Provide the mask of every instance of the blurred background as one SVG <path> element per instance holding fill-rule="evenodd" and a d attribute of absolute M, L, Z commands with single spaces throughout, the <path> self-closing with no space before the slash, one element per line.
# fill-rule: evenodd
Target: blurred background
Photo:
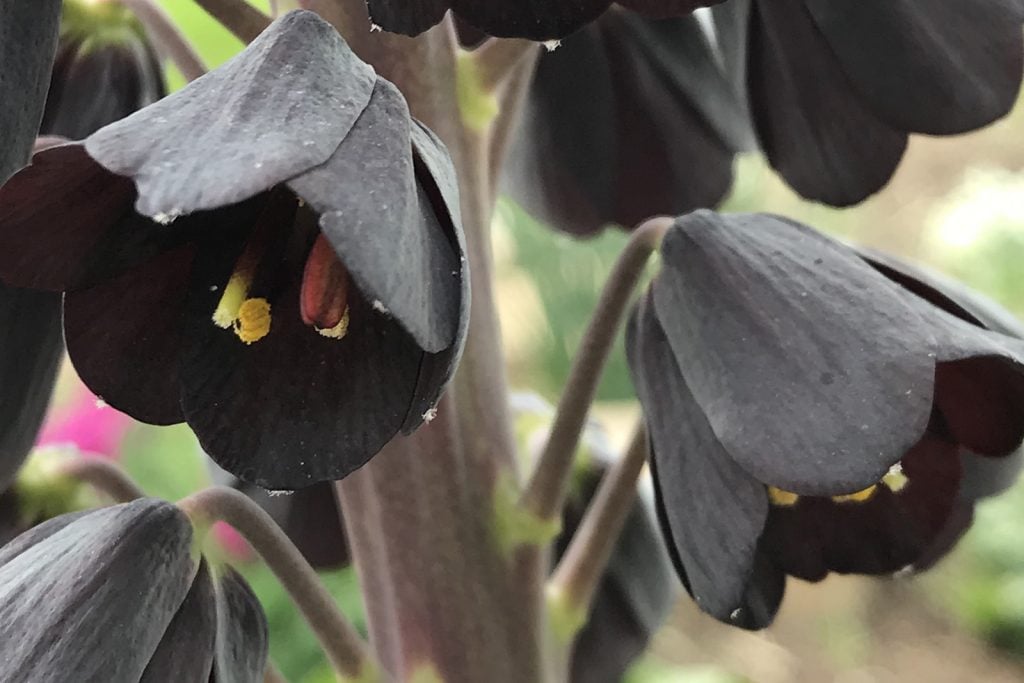
<path fill-rule="evenodd" d="M 681 599 L 670 621 L 656 637 L 650 656 L 636 666 L 627 683 L 796 682 L 886 683 L 910 678 L 938 683 L 971 680 L 998 683 L 1024 679 L 1024 488 L 1020 484 L 1001 497 L 980 504 L 975 525 L 956 551 L 930 573 L 913 579 L 885 580 L 837 577 L 814 586 L 792 580 L 778 621 L 769 631 L 753 634 L 725 627 L 699 613 L 687 599 Z M 915 137 L 895 179 L 882 193 L 853 209 L 838 211 L 802 201 L 783 185 L 757 155 L 743 157 L 738 164 L 738 180 L 724 210 L 778 212 L 847 239 L 929 264 L 985 293 L 1024 317 L 1024 108 L 981 133 L 941 140 Z M 587 241 L 575 241 L 547 229 L 504 200 L 494 226 L 499 300 L 507 359 L 513 387 L 555 400 L 603 282 L 626 237 L 614 230 Z M 209 483 L 205 459 L 187 427 L 156 428 L 135 423 L 97 401 L 77 381 L 72 370 L 65 368 L 42 442 L 89 441 L 81 446 L 118 459 L 150 494 L 175 500 Z M 307 629 L 272 579 L 231 532 L 221 530 L 224 552 L 239 562 L 265 606 L 270 621 L 272 658 L 290 681 L 312 683 L 332 680 Z M 623 443 L 638 413 L 621 346 L 603 379 L 596 414 L 616 443 Z M 187 0 L 162 0 L 213 67 L 242 47 Z M 326 579 L 348 613 L 361 625 L 358 590 L 351 570 L 329 573 Z M 172 72 L 172 88 L 184 81 Z"/>

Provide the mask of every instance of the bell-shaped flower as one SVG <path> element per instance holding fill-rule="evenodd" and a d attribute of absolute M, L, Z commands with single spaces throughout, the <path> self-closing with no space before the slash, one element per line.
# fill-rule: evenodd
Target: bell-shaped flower
<path fill-rule="evenodd" d="M 129 9 L 118 0 L 97 3 L 93 0 L 66 0 L 63 5 L 60 39 L 51 77 L 40 133 L 79 139 L 156 101 L 167 94 L 160 62 L 141 25 Z"/>
<path fill-rule="evenodd" d="M 1024 69 L 1024 5 L 998 0 L 731 0 L 713 11 L 740 17 L 749 26 L 741 83 L 745 88 L 760 144 L 772 165 L 800 195 L 839 206 L 856 203 L 885 186 L 902 158 L 910 133 L 947 136 L 977 129 L 1007 114 L 1016 101 Z"/>
<path fill-rule="evenodd" d="M 730 57 L 729 46 L 741 39 L 740 28 L 730 15 L 722 15 L 708 28 L 693 16 L 657 21 L 631 12 L 611 11 L 563 41 L 558 49 L 541 55 L 530 88 L 523 121 L 512 142 L 504 179 L 505 191 L 538 219 L 574 234 L 591 234 L 612 223 L 629 228 L 653 214 L 676 215 L 717 205 L 732 185 L 734 154 L 755 146 L 746 111 L 734 90 L 726 64 Z"/>
<path fill-rule="evenodd" d="M 213 574 L 204 562 L 193 559 L 193 528 L 185 514 L 171 504 L 153 499 L 140 499 L 130 503 L 57 517 L 29 530 L 0 549 L 0 679 L 7 681 L 64 681 L 72 671 L 77 679 L 132 682 L 229 680 L 256 683 L 262 679 L 268 651 L 266 620 L 257 601 L 242 579 L 229 569 Z"/>
<path fill-rule="evenodd" d="M 0 190 L 0 278 L 26 287 L 64 291 L 64 331 L 70 357 L 83 381 L 107 403 L 137 419 L 154 424 L 189 423 L 206 451 L 226 470 L 269 489 L 292 489 L 342 477 L 361 466 L 397 433 L 413 431 L 428 416 L 456 365 L 465 333 L 468 286 L 454 172 L 442 143 L 411 117 L 402 94 L 353 54 L 333 28 L 312 12 L 296 11 L 283 16 L 233 60 L 166 98 L 78 142 L 43 150 Z"/>
<path fill-rule="evenodd" d="M 926 293 L 909 278 L 876 267 L 857 252 L 802 225 L 767 215 L 722 216 L 704 211 L 678 219 L 662 244 L 663 267 L 631 318 L 627 341 L 630 365 L 651 434 L 652 458 L 662 529 L 683 582 L 700 606 L 716 618 L 753 629 L 769 624 L 782 597 L 786 575 L 818 581 L 830 572 L 888 574 L 931 560 L 936 544 L 946 550 L 955 541 L 964 475 L 963 452 L 990 459 L 1011 456 L 1024 438 L 1024 342 L 958 305 Z"/>

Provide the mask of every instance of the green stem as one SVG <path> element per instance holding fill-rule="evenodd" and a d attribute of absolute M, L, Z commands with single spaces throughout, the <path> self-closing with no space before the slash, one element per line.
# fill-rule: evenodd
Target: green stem
<path fill-rule="evenodd" d="M 226 28 L 241 41 L 246 44 L 252 41 L 270 25 L 271 19 L 244 0 L 194 0 L 197 4 Z"/>
<path fill-rule="evenodd" d="M 380 680 L 379 671 L 359 634 L 336 606 L 333 598 L 310 565 L 268 514 L 248 497 L 236 490 L 225 487 L 211 487 L 179 501 L 178 505 L 198 526 L 207 527 L 217 521 L 224 521 L 245 537 L 278 578 L 297 606 L 318 639 L 340 680 L 353 683 L 373 683 Z"/>
<path fill-rule="evenodd" d="M 648 450 L 646 430 L 642 422 L 637 426 L 630 444 L 625 453 L 603 477 L 600 486 L 572 540 L 556 569 L 548 585 L 548 594 L 553 603 L 567 615 L 578 615 L 579 619 L 572 619 L 581 625 L 590 609 L 596 591 L 635 501 L 637 482 L 646 461 Z"/>
<path fill-rule="evenodd" d="M 128 502 L 145 496 L 145 494 L 123 469 L 114 463 L 104 458 L 94 457 L 88 458 L 78 457 L 61 463 L 57 468 L 57 475 L 66 476 L 88 484 L 118 503 Z"/>
<path fill-rule="evenodd" d="M 607 282 L 573 363 L 567 383 L 557 408 L 549 437 L 521 500 L 522 507 L 537 520 L 554 519 L 560 515 L 570 480 L 576 449 L 603 371 L 637 284 L 643 276 L 649 256 L 657 249 L 673 219 L 660 217 L 648 220 L 637 228 L 619 258 Z"/>

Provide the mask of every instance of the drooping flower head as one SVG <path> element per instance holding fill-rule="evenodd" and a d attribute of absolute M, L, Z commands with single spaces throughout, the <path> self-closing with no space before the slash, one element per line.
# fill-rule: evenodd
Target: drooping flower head
<path fill-rule="evenodd" d="M 772 166 L 804 197 L 842 206 L 857 203 L 886 185 L 904 154 L 909 134 L 954 135 L 979 128 L 1007 114 L 1016 100 L 1024 70 L 1024 6 L 1002 0 L 732 0 L 714 9 L 721 15 L 730 14 L 747 24 L 747 41 L 737 80 L 747 97 L 759 142 Z"/>
<path fill-rule="evenodd" d="M 978 459 L 1009 457 L 1024 440 L 1024 341 L 990 325 L 947 297 L 935 295 L 805 226 L 767 215 L 722 216 L 699 211 L 677 220 L 662 244 L 663 267 L 632 317 L 627 344 L 631 368 L 649 427 L 662 528 L 684 583 L 703 609 L 723 621 L 755 629 L 770 623 L 781 599 L 786 575 L 820 581 L 829 571 L 886 574 L 933 560 L 936 544 L 947 550 L 958 536 L 961 484 Z"/>
<path fill-rule="evenodd" d="M 118 120 L 159 99 L 166 94 L 162 71 L 158 57 L 148 41 L 142 26 L 129 9 L 116 0 L 98 3 L 85 0 L 67 0 L 63 5 L 60 39 L 55 60 L 40 131 L 44 135 L 57 135 L 72 139 L 84 138 L 101 127 Z"/>
<path fill-rule="evenodd" d="M 62 515 L 31 529 L 0 549 L 0 677 L 6 681 L 66 681 L 69 671 L 81 679 L 131 682 L 233 680 L 256 683 L 262 679 L 268 653 L 266 619 L 255 597 L 240 576 L 228 568 L 213 573 L 204 561 L 192 558 L 192 523 L 175 505 L 153 499 L 142 499 L 112 507 Z"/>
<path fill-rule="evenodd" d="M 454 171 L 441 142 L 411 117 L 402 95 L 353 54 L 331 26 L 312 13 L 299 11 L 283 16 L 236 58 L 176 93 L 78 142 L 44 150 L 0 191 L 0 276 L 28 287 L 64 291 L 64 330 L 70 356 L 84 382 L 101 398 L 132 417 L 158 425 L 187 421 L 208 453 L 234 475 L 270 489 L 292 489 L 343 476 L 362 465 L 397 433 L 412 431 L 428 417 L 458 359 L 465 330 L 468 295 Z"/>
<path fill-rule="evenodd" d="M 658 21 L 616 8 L 563 41 L 558 49 L 541 55 L 531 85 L 522 124 L 513 140 L 504 177 L 506 191 L 538 219 L 575 234 L 591 234 L 612 223 L 629 228 L 654 214 L 677 214 L 717 205 L 731 187 L 734 154 L 755 145 L 745 109 L 734 90 L 726 64 L 731 57 L 729 46 L 742 39 L 740 24 L 729 14 L 722 14 L 709 31 L 693 16 Z"/>

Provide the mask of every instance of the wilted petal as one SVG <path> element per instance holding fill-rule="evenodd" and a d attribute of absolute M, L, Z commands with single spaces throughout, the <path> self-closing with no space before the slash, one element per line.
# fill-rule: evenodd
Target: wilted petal
<path fill-rule="evenodd" d="M 81 680 L 138 680 L 191 586 L 195 567 L 191 557 L 192 527 L 187 517 L 173 505 L 152 499 L 142 499 L 125 504 L 81 514 L 51 534 L 35 533 L 35 543 L 27 547 L 16 540 L 0 551 L 0 677 L 4 681 L 63 681 L 71 671 Z M 64 520 L 58 518 L 45 526 L 52 533 Z"/>
<path fill-rule="evenodd" d="M 851 89 L 839 62 L 807 13 L 803 0 L 756 0 L 750 27 L 750 52 L 748 56 L 750 105 L 759 139 L 771 164 L 795 190 L 805 197 L 840 206 L 859 202 L 885 185 L 901 159 L 907 142 L 906 134 L 884 123 L 863 104 L 859 94 Z"/>
<path fill-rule="evenodd" d="M 651 441 L 653 476 L 662 531 L 678 573 L 699 606 L 718 619 L 756 628 L 770 622 L 781 598 L 782 590 L 759 591 L 755 583 L 756 545 L 769 510 L 765 487 L 737 465 L 719 442 L 682 374 L 649 299 L 645 299 L 634 313 L 627 331 L 627 350 L 632 376 L 644 410 Z"/>
<path fill-rule="evenodd" d="M 189 591 L 174 617 L 168 626 L 156 651 L 150 659 L 139 683 L 154 683 L 187 682 L 205 683 L 211 675 L 214 658 L 215 642 L 217 634 L 217 606 L 214 585 L 209 568 L 204 560 L 201 564 Z"/>
<path fill-rule="evenodd" d="M 62 4 L 61 0 L 0 0 L 0 63 L 3 67 L 3 75 L 0 79 L 0 184 L 27 162 L 41 119 L 57 42 L 60 16 Z"/>
<path fill-rule="evenodd" d="M 33 444 L 43 420 L 60 364 L 63 346 L 60 328 L 60 295 L 55 293 L 19 289 L 0 283 L 0 415 L 0 492 L 7 489 Z"/>
<path fill-rule="evenodd" d="M 211 683 L 262 683 L 269 652 L 268 628 L 265 614 L 257 598 L 243 578 L 234 569 L 225 566 L 216 581 L 217 627 L 215 663 Z"/>
<path fill-rule="evenodd" d="M 458 324 L 460 272 L 457 257 L 427 197 L 418 187 L 414 173 L 410 132 L 411 118 L 402 94 L 391 84 L 380 79 L 365 110 L 331 158 L 323 165 L 290 181 L 288 185 L 320 215 L 320 227 L 366 299 L 385 309 L 405 328 L 425 351 L 436 353 L 453 345 Z"/>
<path fill-rule="evenodd" d="M 89 154 L 110 171 L 133 179 L 138 187 L 137 211 L 145 216 L 167 218 L 240 202 L 327 161 L 350 130 L 368 102 L 376 79 L 372 69 L 356 57 L 334 29 L 313 12 L 293 11 L 278 19 L 237 57 L 170 96 L 94 134 L 85 142 Z"/>
<path fill-rule="evenodd" d="M 963 133 L 985 125 L 1008 113 L 1016 100 L 1022 76 L 1024 5 L 1012 0 L 802 0 L 840 63 L 845 76 L 880 119 L 900 130 L 938 135 Z"/>
<path fill-rule="evenodd" d="M 859 490 L 877 481 L 924 433 L 932 408 L 936 346 L 933 329 L 907 297 L 845 247 L 805 227 L 766 215 L 723 216 L 699 211 L 679 220 L 666 236 L 662 248 L 664 268 L 653 284 L 655 308 L 690 390 L 727 454 L 760 481 L 805 495 L 830 495 Z"/>

